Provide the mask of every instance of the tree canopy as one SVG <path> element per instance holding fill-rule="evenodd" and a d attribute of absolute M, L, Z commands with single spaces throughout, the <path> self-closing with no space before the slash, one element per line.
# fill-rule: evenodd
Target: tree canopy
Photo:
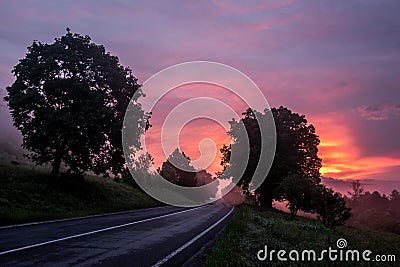
<path fill-rule="evenodd" d="M 51 163 L 53 176 L 57 176 L 62 162 L 74 172 L 80 174 L 86 171 L 90 170 L 98 174 L 108 174 L 123 175 L 125 172 L 121 132 L 124 114 L 130 100 L 134 93 L 141 89 L 130 68 L 121 66 L 118 58 L 105 51 L 104 46 L 93 43 L 89 37 L 70 32 L 68 28 L 67 33 L 50 44 L 43 43 L 36 41 L 29 47 L 26 55 L 14 68 L 12 72 L 16 78 L 15 82 L 7 88 L 8 95 L 4 98 L 8 103 L 15 126 L 20 130 L 23 136 L 23 147 L 30 152 L 30 158 L 38 164 Z M 138 122 L 148 121 L 147 115 L 142 112 L 136 112 Z M 146 127 L 139 127 L 144 123 L 138 123 L 137 138 L 144 132 Z M 136 103 L 135 107 L 141 111 L 140 105 Z"/>
<path fill-rule="evenodd" d="M 261 150 L 261 135 L 258 123 L 256 117 L 261 118 L 266 115 L 266 112 L 272 112 L 275 121 L 277 142 L 275 156 L 272 166 L 268 175 L 261 186 L 256 191 L 260 203 L 265 206 L 271 207 L 273 198 L 279 199 L 276 189 L 279 185 L 284 177 L 293 174 L 298 174 L 306 177 L 316 183 L 320 182 L 319 171 L 321 167 L 321 159 L 317 156 L 318 151 L 319 139 L 315 132 L 314 125 L 309 125 L 304 115 L 300 115 L 282 106 L 278 108 L 273 108 L 269 111 L 267 110 L 263 113 L 259 113 L 255 116 L 256 111 L 249 109 L 244 112 L 241 121 L 244 125 L 250 146 L 250 154 L 244 174 L 239 181 L 239 185 L 246 191 L 259 161 Z M 230 122 L 231 127 L 228 133 L 235 141 L 232 145 L 238 145 L 243 139 L 243 127 L 241 123 L 234 120 Z M 236 163 L 229 163 L 230 157 L 230 146 L 224 146 L 221 150 L 222 155 L 221 165 L 226 169 L 230 165 Z"/>
<path fill-rule="evenodd" d="M 347 207 L 346 203 L 346 199 L 339 193 L 330 188 L 328 188 L 324 185 L 319 185 L 315 187 L 313 202 L 313 209 L 318 215 L 317 217 L 320 222 L 322 222 L 325 226 L 333 228 L 337 226 L 343 225 L 351 216 L 351 208 Z"/>
<path fill-rule="evenodd" d="M 190 164 L 190 159 L 182 150 L 182 153 L 179 149 L 175 149 L 168 158 L 162 165 L 159 171 L 160 175 L 170 182 L 181 186 L 190 187 L 194 187 L 197 185 L 196 172 L 195 168 Z"/>

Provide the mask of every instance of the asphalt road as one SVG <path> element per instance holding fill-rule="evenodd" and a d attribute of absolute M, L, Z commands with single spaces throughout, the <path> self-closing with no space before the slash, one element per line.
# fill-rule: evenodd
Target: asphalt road
<path fill-rule="evenodd" d="M 221 230 L 233 213 L 233 208 L 227 207 L 221 203 L 194 208 L 164 207 L 71 219 L 34 224 L 20 225 L 8 227 L 0 227 L 0 266 L 119 266 L 180 266 L 189 260 L 192 256 Z"/>

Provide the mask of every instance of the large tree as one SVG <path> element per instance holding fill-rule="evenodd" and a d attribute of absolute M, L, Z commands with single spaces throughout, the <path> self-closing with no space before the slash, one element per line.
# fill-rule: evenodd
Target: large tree
<path fill-rule="evenodd" d="M 261 204 L 267 207 L 272 207 L 272 201 L 274 198 L 278 199 L 281 197 L 276 190 L 283 178 L 291 174 L 298 174 L 309 179 L 316 184 L 320 182 L 320 177 L 321 159 L 317 156 L 318 151 L 319 139 L 315 132 L 313 125 L 309 125 L 304 115 L 299 115 L 286 108 L 282 106 L 278 108 L 273 108 L 269 111 L 255 115 L 257 111 L 248 109 L 243 113 L 242 124 L 238 121 L 234 120 L 230 122 L 231 127 L 228 133 L 235 141 L 231 146 L 238 145 L 243 139 L 243 124 L 249 141 L 250 149 L 250 154 L 244 174 L 240 179 L 239 183 L 246 192 L 258 164 L 264 164 L 259 161 L 261 150 L 261 135 L 259 127 L 256 117 L 261 118 L 266 115 L 266 112 L 272 112 L 275 122 L 277 143 L 275 155 L 272 166 L 268 175 L 262 184 L 256 191 L 259 200 Z M 229 146 L 224 146 L 221 150 L 223 155 L 221 162 L 225 169 L 232 166 L 235 162 L 229 162 L 231 150 Z"/>
<path fill-rule="evenodd" d="M 50 44 L 34 41 L 24 58 L 19 61 L 12 71 L 16 78 L 15 82 L 7 88 L 8 94 L 5 99 L 8 103 L 15 125 L 21 132 L 23 136 L 23 147 L 31 152 L 30 158 L 38 164 L 51 163 L 53 176 L 58 176 L 62 162 L 74 172 L 80 174 L 88 170 L 92 170 L 96 173 L 121 175 L 125 172 L 121 132 L 124 114 L 130 100 L 136 91 L 140 97 L 140 86 L 130 69 L 121 65 L 118 58 L 112 55 L 101 45 L 97 45 L 91 41 L 90 37 L 71 33 L 67 28 L 67 33 Z M 134 103 L 138 122 L 137 133 L 133 134 L 138 138 L 148 125 L 141 123 L 148 120 L 138 103 Z"/>

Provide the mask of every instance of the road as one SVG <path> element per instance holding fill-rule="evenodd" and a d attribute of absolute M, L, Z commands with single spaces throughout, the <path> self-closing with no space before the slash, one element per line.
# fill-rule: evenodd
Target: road
<path fill-rule="evenodd" d="M 20 225 L 8 227 L 0 227 L 0 266 L 119 266 L 178 266 L 183 264 L 220 231 L 233 213 L 233 208 L 220 203 L 193 208 L 185 208 L 168 206 L 141 210 L 47 222 L 43 223 Z"/>

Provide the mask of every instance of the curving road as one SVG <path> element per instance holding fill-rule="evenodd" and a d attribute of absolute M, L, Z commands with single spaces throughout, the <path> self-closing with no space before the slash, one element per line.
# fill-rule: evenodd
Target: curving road
<path fill-rule="evenodd" d="M 170 206 L 125 212 L 30 224 L 0 227 L 0 266 L 120 266 L 177 266 L 182 265 L 186 262 L 200 249 L 221 230 L 235 210 L 220 203 L 190 209 Z"/>

